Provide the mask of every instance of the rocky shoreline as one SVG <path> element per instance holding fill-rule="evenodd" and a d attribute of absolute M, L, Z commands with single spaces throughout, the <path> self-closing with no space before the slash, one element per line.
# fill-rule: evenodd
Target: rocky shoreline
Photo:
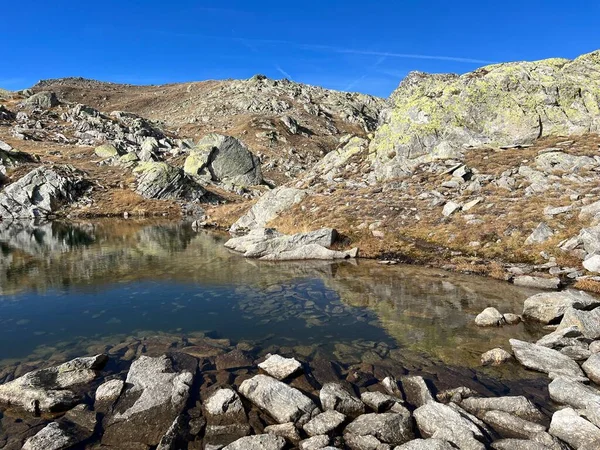
<path fill-rule="evenodd" d="M 257 358 L 246 344 L 231 345 L 228 340 L 199 337 L 177 344 L 169 339 L 151 338 L 133 346 L 127 343 L 112 347 L 105 353 L 31 371 L 9 367 L 0 372 L 0 443 L 4 448 L 49 449 L 85 448 L 230 449 L 407 449 L 527 449 L 590 450 L 600 446 L 600 319 L 600 300 L 580 292 L 540 293 L 525 301 L 523 314 L 503 314 L 489 307 L 474 322 L 494 333 L 497 326 L 509 326 L 520 320 L 544 324 L 551 332 L 534 343 L 510 339 L 511 354 L 501 349 L 507 358 L 482 358 L 482 364 L 521 364 L 528 369 L 547 374 L 551 381 L 545 390 L 551 402 L 540 397 L 533 403 L 528 395 L 514 395 L 509 391 L 500 396 L 491 396 L 479 381 L 470 379 L 450 376 L 443 383 L 414 373 L 396 364 L 362 364 L 351 368 L 321 357 L 304 362 L 298 355 L 265 352 Z"/>

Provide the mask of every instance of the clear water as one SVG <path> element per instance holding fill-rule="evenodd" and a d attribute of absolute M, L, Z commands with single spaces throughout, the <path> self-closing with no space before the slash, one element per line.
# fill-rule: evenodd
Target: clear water
<path fill-rule="evenodd" d="M 187 224 L 120 221 L 74 223 L 28 224 L 0 224 L 0 365 L 30 359 L 51 357 L 57 353 L 88 354 L 92 345 L 114 345 L 129 336 L 171 335 L 184 336 L 205 335 L 263 347 L 276 346 L 295 349 L 302 354 L 318 351 L 346 364 L 364 362 L 369 349 L 378 344 L 401 354 L 408 361 L 428 361 L 466 368 L 478 368 L 481 353 L 497 346 L 508 348 L 508 338 L 535 339 L 538 333 L 521 325 L 496 329 L 480 329 L 473 325 L 474 316 L 489 305 L 503 312 L 521 312 L 524 298 L 536 292 L 493 280 L 410 266 L 382 266 L 373 261 L 272 263 L 244 259 L 222 247 L 227 236 L 203 231 L 196 232 Z M 511 370 L 484 369 L 495 375 L 511 376 Z"/>

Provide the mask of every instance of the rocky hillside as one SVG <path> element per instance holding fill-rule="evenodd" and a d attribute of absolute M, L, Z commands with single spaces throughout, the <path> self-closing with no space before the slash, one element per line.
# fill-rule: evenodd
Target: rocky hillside
<path fill-rule="evenodd" d="M 265 173 L 278 184 L 302 173 L 334 147 L 341 136 L 348 134 L 364 135 L 376 129 L 379 113 L 386 103 L 383 99 L 356 93 L 338 92 L 285 80 L 274 80 L 258 75 L 246 80 L 209 81 L 153 86 L 138 86 L 108 83 L 78 78 L 69 78 L 41 81 L 32 88 L 35 92 L 52 91 L 65 101 L 85 104 L 103 111 L 119 110 L 132 112 L 144 117 L 160 122 L 177 131 L 179 135 L 196 138 L 214 132 L 230 135 L 244 141 L 263 160 Z"/>
<path fill-rule="evenodd" d="M 474 148 L 529 144 L 542 137 L 577 135 L 600 132 L 600 50 L 583 56 L 572 61 L 558 58 L 534 62 L 522 62 L 492 65 L 461 76 L 450 74 L 433 75 L 417 72 L 411 73 L 391 96 L 392 106 L 383 113 L 383 122 L 377 131 L 370 148 L 380 179 L 406 175 L 415 165 L 432 159 L 456 157 L 464 148 Z"/>

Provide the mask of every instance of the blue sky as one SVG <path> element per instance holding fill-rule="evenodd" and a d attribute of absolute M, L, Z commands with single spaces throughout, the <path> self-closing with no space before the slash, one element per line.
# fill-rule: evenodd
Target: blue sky
<path fill-rule="evenodd" d="M 135 84 L 150 84 L 230 78 L 247 78 L 257 73 L 342 90 L 358 91 L 387 97 L 406 74 L 412 70 L 465 73 L 489 62 L 539 59 L 549 57 L 574 57 L 600 48 L 600 0 L 559 0 L 449 1 L 386 0 L 369 2 L 354 0 L 307 0 L 298 2 L 277 0 L 247 1 L 147 1 L 107 0 L 99 2 L 47 0 L 21 1 L 7 0 L 2 7 L 4 44 L 0 58 L 0 87 L 15 90 L 30 86 L 40 79 L 75 76 Z"/>

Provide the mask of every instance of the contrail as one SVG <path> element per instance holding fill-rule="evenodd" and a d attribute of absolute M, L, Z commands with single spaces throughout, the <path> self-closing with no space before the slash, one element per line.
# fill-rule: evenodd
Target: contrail
<path fill-rule="evenodd" d="M 283 69 L 278 65 L 275 66 L 275 67 L 277 71 L 281 73 L 286 78 L 292 81 L 294 81 L 293 80 L 292 76 Z"/>

